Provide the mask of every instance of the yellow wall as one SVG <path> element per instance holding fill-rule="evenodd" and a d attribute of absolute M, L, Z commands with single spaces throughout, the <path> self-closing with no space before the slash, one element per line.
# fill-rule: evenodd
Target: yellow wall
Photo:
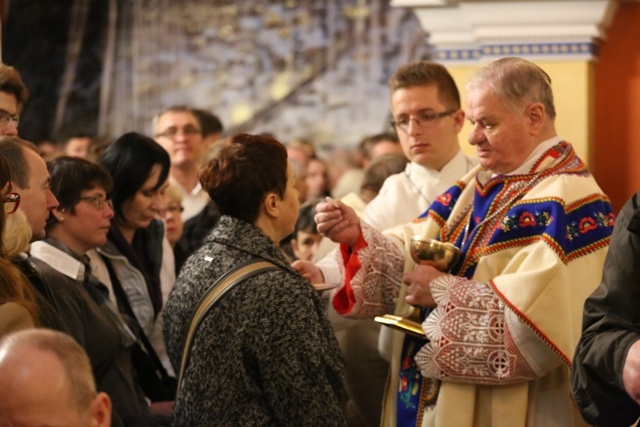
<path fill-rule="evenodd" d="M 551 78 L 554 94 L 557 113 L 556 126 L 559 135 L 571 143 L 584 161 L 589 163 L 590 155 L 589 147 L 592 136 L 590 128 L 590 110 L 592 106 L 592 92 L 590 82 L 592 78 L 592 65 L 586 61 L 535 61 L 538 65 L 548 73 Z M 447 67 L 460 89 L 464 109 L 466 92 L 464 88 L 471 75 L 482 66 L 457 66 L 448 64 Z M 466 154 L 475 155 L 475 149 L 466 142 L 471 128 L 467 122 L 462 130 L 460 138 L 461 145 Z"/>

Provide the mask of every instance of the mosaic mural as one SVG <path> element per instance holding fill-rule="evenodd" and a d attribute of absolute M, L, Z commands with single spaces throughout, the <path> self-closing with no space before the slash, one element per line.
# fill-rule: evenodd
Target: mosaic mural
<path fill-rule="evenodd" d="M 59 24 L 66 20 L 67 40 L 56 47 L 59 77 L 55 84 L 55 106 L 47 119 L 53 136 L 79 129 L 113 137 L 131 129 L 149 133 L 151 117 L 159 110 L 172 104 L 185 104 L 210 110 L 220 117 L 228 131 L 267 132 L 284 141 L 299 137 L 312 139 L 320 147 L 353 146 L 364 136 L 385 130 L 389 115 L 386 81 L 398 65 L 427 56 L 425 36 L 411 10 L 390 7 L 388 0 L 282 0 L 278 1 L 174 0 L 78 0 L 68 2 L 68 17 L 61 10 Z M 12 54 L 13 64 L 20 69 L 28 68 L 29 84 L 37 85 L 37 65 L 28 64 L 23 55 Z M 81 52 L 75 59 L 68 54 L 75 40 L 75 50 Z M 93 74 L 91 79 L 82 73 L 89 68 Z M 52 76 L 41 76 L 51 86 Z"/>

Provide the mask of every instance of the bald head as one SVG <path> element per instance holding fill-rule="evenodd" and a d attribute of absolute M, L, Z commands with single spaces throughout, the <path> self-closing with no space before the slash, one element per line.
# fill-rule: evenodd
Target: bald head
<path fill-rule="evenodd" d="M 105 426 L 110 425 L 111 415 L 111 405 L 108 396 L 103 393 L 97 393 L 89 360 L 85 352 L 71 337 L 61 333 L 44 329 L 31 329 L 8 335 L 0 343 L 0 381 L 3 385 L 0 389 L 0 425 L 13 425 L 26 427 L 43 425 L 76 427 Z"/>

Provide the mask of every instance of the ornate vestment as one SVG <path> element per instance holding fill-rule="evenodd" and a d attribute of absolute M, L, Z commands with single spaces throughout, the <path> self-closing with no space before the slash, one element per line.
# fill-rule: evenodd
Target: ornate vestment
<path fill-rule="evenodd" d="M 479 166 L 440 197 L 422 219 L 387 231 L 385 236 L 363 224 L 363 237 L 352 253 L 343 247 L 345 284 L 334 293 L 333 305 L 340 314 L 357 317 L 370 317 L 392 312 L 406 313 L 405 292 L 401 279 L 404 271 L 410 271 L 416 266 L 409 254 L 410 239 L 415 234 L 453 243 L 462 249 L 462 258 L 450 273 L 431 282 L 431 289 L 437 306 L 426 318 L 422 326 L 430 342 L 416 341 L 401 333 L 395 332 L 391 379 L 383 414 L 384 426 L 536 426 L 584 426 L 570 399 L 568 377 L 570 362 L 580 334 L 583 302 L 598 284 L 614 221 L 610 203 L 568 143 L 563 142 L 544 152 L 528 174 L 492 176 Z M 417 414 L 412 418 L 405 415 L 412 410 Z"/>

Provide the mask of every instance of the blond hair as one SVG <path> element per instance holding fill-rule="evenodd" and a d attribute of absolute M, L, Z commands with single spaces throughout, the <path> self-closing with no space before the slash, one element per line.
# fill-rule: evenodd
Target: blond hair
<path fill-rule="evenodd" d="M 20 253 L 28 251 L 30 242 L 32 237 L 32 231 L 25 214 L 20 207 L 16 212 L 5 217 L 5 228 L 3 236 L 3 243 L 5 254 L 10 259 L 15 257 Z"/>

